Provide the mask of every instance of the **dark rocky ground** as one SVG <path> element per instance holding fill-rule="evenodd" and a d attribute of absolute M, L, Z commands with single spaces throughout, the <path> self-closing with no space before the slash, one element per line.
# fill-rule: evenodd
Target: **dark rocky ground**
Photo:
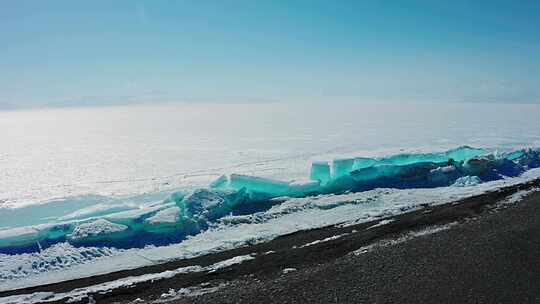
<path fill-rule="evenodd" d="M 540 194 L 536 193 L 517 206 L 497 213 L 487 214 L 473 220 L 469 220 L 448 230 L 425 236 L 356 256 L 348 255 L 322 264 L 299 267 L 298 271 L 261 280 L 240 280 L 234 286 L 225 288 L 215 293 L 179 300 L 174 303 L 540 303 Z"/>
<path fill-rule="evenodd" d="M 540 303 L 540 192 L 534 192 L 517 204 L 499 207 L 497 203 L 519 190 L 540 187 L 540 180 L 465 199 L 461 201 L 434 207 L 427 207 L 394 217 L 391 223 L 369 229 L 375 222 L 346 227 L 332 227 L 300 232 L 278 238 L 273 241 L 192 259 L 33 288 L 1 293 L 0 297 L 15 294 L 43 291 L 60 292 L 128 276 L 157 272 L 189 265 L 207 265 L 239 255 L 256 254 L 256 259 L 211 273 L 195 273 L 180 275 L 170 279 L 144 283 L 130 288 L 118 289 L 104 295 L 91 295 L 99 303 L 128 303 L 138 298 L 145 302 L 157 300 L 171 288 L 177 290 L 184 287 L 199 286 L 206 288 L 226 284 L 215 292 L 175 299 L 172 303 Z M 436 233 L 410 237 L 412 232 L 456 222 L 451 228 Z M 347 234 L 337 239 L 306 247 L 298 248 L 303 244 L 340 234 Z M 360 254 L 352 254 L 355 250 L 371 244 L 384 244 Z M 391 244 L 388 240 L 402 239 L 409 236 L 407 241 Z M 284 274 L 284 268 L 295 268 L 296 270 Z"/>

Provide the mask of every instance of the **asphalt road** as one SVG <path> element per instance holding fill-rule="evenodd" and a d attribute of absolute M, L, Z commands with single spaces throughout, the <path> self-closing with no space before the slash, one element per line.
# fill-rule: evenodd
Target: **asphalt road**
<path fill-rule="evenodd" d="M 382 248 L 356 256 L 348 255 L 320 265 L 314 265 L 264 280 L 239 280 L 217 292 L 179 300 L 174 303 L 540 303 L 540 193 L 537 192 L 519 204 L 499 212 L 486 212 L 475 218 L 470 218 L 448 230 L 415 238 L 395 245 Z"/>

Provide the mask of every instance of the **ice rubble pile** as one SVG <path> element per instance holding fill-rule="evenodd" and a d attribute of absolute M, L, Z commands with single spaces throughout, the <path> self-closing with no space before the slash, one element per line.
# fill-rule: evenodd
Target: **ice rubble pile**
<path fill-rule="evenodd" d="M 165 201 L 135 206 L 112 206 L 82 209 L 70 214 L 60 216 L 44 224 L 0 230 L 0 253 L 35 252 L 60 242 L 65 242 L 77 246 L 99 246 L 135 247 L 150 244 L 156 245 L 176 242 L 208 228 L 219 219 L 231 214 L 250 214 L 268 209 L 279 202 L 275 197 L 304 197 L 314 195 L 368 190 L 376 188 L 422 188 L 452 186 L 468 186 L 509 176 L 517 176 L 531 168 L 540 167 L 540 150 L 527 149 L 508 153 L 488 153 L 484 150 L 465 146 L 442 153 L 414 154 L 402 154 L 379 158 L 355 158 L 337 159 L 330 162 L 312 162 L 309 180 L 285 181 L 235 174 L 221 176 L 207 187 L 187 193 L 182 191 L 174 192 Z"/>

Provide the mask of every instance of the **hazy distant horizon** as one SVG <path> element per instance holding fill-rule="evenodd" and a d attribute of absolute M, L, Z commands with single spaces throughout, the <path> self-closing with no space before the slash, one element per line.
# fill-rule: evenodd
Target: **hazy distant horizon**
<path fill-rule="evenodd" d="M 24 104 L 20 105 L 12 104 L 0 104 L 0 111 L 37 110 L 57 109 L 68 108 L 90 108 L 127 106 L 154 106 L 159 107 L 163 106 L 186 105 L 227 105 L 250 104 L 280 104 L 303 105 L 309 106 L 311 105 L 324 104 L 324 101 L 294 101 L 262 100 L 258 101 L 253 99 L 243 100 L 239 99 L 234 101 L 204 100 L 176 101 L 124 102 L 105 102 L 67 103 L 57 102 L 59 103 L 37 104 Z M 439 103 L 448 104 L 485 104 L 518 105 L 540 105 L 540 102 L 535 100 L 529 102 L 523 101 L 517 102 L 505 101 L 501 100 L 499 101 L 479 100 L 475 101 L 453 100 L 363 100 L 357 102 L 350 100 L 333 101 L 337 106 L 356 103 L 365 104 L 366 106 L 370 105 L 379 104 L 383 105 L 394 104 L 402 106 L 408 104 L 435 104 Z"/>

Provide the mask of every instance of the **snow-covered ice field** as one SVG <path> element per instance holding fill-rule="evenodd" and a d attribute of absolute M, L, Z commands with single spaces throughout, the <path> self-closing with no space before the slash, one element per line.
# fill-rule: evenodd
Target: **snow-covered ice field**
<path fill-rule="evenodd" d="M 4 248 L 0 257 L 0 290 L 37 285 L 159 263 L 172 259 L 186 258 L 271 239 L 291 232 L 334 224 L 368 221 L 411 210 L 420 205 L 446 202 L 539 177 L 540 171 L 524 164 L 510 177 L 487 175 L 482 179 L 470 174 L 453 174 L 469 166 L 442 164 L 450 159 L 446 154 L 429 154 L 428 160 L 444 161 L 434 167 L 423 168 L 429 182 L 402 189 L 375 186 L 389 185 L 376 180 L 367 191 L 349 192 L 345 189 L 321 188 L 321 181 L 314 184 L 305 179 L 324 176 L 324 167 L 316 174 L 310 173 L 311 163 L 328 164 L 331 179 L 351 174 L 353 181 L 366 183 L 365 177 L 401 173 L 403 164 L 384 164 L 389 170 L 350 172 L 363 169 L 364 158 L 384 159 L 387 155 L 442 152 L 466 145 L 483 149 L 478 153 L 497 159 L 516 157 L 508 152 L 540 145 L 540 107 L 536 105 L 430 104 L 412 104 L 398 108 L 389 104 L 377 105 L 302 105 L 261 104 L 257 105 L 184 105 L 151 107 L 145 106 L 0 112 L 0 221 L 0 247 Z M 495 172 L 514 172 L 505 164 L 496 163 Z M 254 194 L 272 192 L 272 197 L 256 200 Z M 214 191 L 192 193 L 195 189 L 207 188 L 213 182 Z M 264 202 L 260 204 L 246 204 L 243 195 L 249 195 L 249 202 Z M 249 193 L 237 194 L 247 187 Z M 245 176 L 264 177 L 256 180 Z M 224 173 L 228 179 L 219 179 Z"/>

